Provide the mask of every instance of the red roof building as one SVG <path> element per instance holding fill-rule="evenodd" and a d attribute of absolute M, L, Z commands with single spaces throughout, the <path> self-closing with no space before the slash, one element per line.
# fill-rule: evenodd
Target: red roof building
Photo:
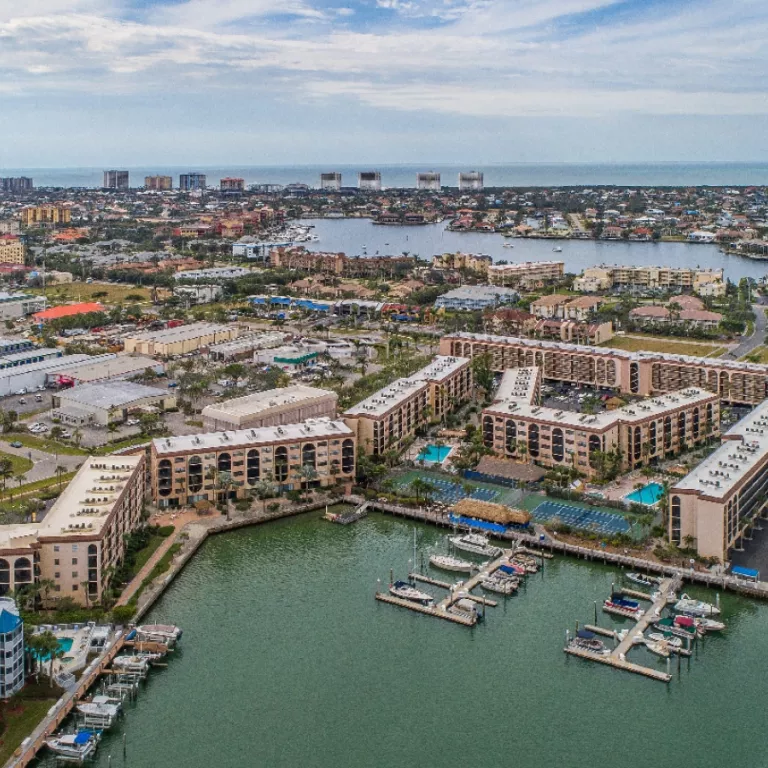
<path fill-rule="evenodd" d="M 34 320 L 44 322 L 70 316 L 104 311 L 104 306 L 97 302 L 80 303 L 53 307 L 37 313 L 33 315 Z"/>

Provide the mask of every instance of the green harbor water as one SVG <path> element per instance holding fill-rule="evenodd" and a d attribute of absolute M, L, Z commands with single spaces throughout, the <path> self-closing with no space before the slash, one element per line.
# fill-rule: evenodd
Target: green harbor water
<path fill-rule="evenodd" d="M 551 561 L 514 597 L 487 611 L 487 621 L 472 630 L 374 601 L 377 578 L 387 583 L 390 566 L 402 577 L 412 556 L 414 525 L 376 515 L 348 527 L 330 525 L 317 513 L 211 538 L 158 603 L 148 620 L 174 622 L 185 629 L 181 647 L 165 669 L 155 669 L 119 725 L 104 737 L 95 765 L 140 768 L 168 767 L 385 768 L 404 766 L 482 767 L 693 766 L 765 766 L 763 732 L 768 695 L 764 671 L 768 607 L 726 593 L 720 601 L 728 631 L 704 638 L 691 658 L 667 685 L 566 656 L 562 651 L 566 627 L 594 620 L 594 600 L 602 601 L 621 574 L 617 569 L 562 558 Z M 420 552 L 444 548 L 445 531 L 415 525 Z M 665 662 L 637 648 L 629 658 L 664 670 Z M 714 601 L 714 593 L 693 589 L 688 592 Z M 623 625 L 600 614 L 602 625 Z M 123 758 L 123 733 L 127 734 L 127 758 Z"/>

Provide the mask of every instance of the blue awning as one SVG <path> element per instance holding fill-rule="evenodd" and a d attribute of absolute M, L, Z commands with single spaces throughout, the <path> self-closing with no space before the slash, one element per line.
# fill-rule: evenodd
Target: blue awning
<path fill-rule="evenodd" d="M 80 745 L 88 743 L 94 735 L 94 733 L 90 731 L 79 731 L 74 739 L 74 744 Z"/>
<path fill-rule="evenodd" d="M 731 568 L 731 572 L 733 575 L 740 576 L 757 580 L 759 579 L 759 571 L 739 566 L 734 566 Z"/>

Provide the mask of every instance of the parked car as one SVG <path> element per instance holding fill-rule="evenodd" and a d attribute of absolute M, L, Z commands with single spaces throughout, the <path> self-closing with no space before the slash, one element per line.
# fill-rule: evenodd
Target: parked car
<path fill-rule="evenodd" d="M 16 395 L 20 395 L 18 396 L 24 395 L 27 393 L 27 389 L 26 388 L 22 388 L 16 392 Z"/>
<path fill-rule="evenodd" d="M 42 395 L 38 394 L 36 395 L 35 396 L 35 401 L 38 402 L 42 402 L 43 398 Z"/>
<path fill-rule="evenodd" d="M 177 382 L 173 381 L 172 381 L 167 384 L 168 388 L 174 388 L 178 386 Z"/>
<path fill-rule="evenodd" d="M 26 403 L 26 402 L 25 398 L 21 397 L 18 402 L 20 403 L 18 404 L 25 405 Z"/>
<path fill-rule="evenodd" d="M 19 441 L 12 441 L 10 444 L 11 447 L 18 448 L 22 448 L 24 444 Z"/>
<path fill-rule="evenodd" d="M 140 424 L 140 420 L 136 418 L 131 418 L 126 421 L 126 426 L 136 426 Z"/>

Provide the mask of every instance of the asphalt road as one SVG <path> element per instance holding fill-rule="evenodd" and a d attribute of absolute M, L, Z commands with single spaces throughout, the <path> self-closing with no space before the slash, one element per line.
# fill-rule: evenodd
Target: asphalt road
<path fill-rule="evenodd" d="M 753 304 L 752 308 L 755 313 L 756 318 L 753 332 L 751 336 L 743 338 L 739 345 L 729 352 L 728 356 L 738 359 L 748 354 L 765 343 L 766 320 L 765 307 L 758 304 Z"/>
<path fill-rule="evenodd" d="M 55 476 L 56 472 L 56 467 L 60 465 L 66 467 L 68 471 L 74 471 L 88 457 L 62 454 L 56 455 L 27 447 L 17 448 L 12 447 L 8 441 L 0 440 L 0 451 L 29 459 L 33 462 L 33 466 L 24 476 L 26 482 L 31 482 Z"/>

